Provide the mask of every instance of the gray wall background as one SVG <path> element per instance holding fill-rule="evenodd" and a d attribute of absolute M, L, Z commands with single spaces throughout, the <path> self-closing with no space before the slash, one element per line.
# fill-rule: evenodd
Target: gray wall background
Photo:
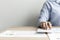
<path fill-rule="evenodd" d="M 40 8 L 41 10 L 43 3 L 46 1 L 44 0 L 0 0 L 0 30 L 6 29 L 7 27 L 12 26 L 36 26 L 37 24 L 37 20 L 40 13 Z"/>

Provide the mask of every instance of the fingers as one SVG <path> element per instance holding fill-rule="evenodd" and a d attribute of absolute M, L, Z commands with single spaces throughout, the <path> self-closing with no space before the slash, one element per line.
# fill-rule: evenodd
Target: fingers
<path fill-rule="evenodd" d="M 44 22 L 42 27 L 45 29 L 46 29 L 46 22 Z"/>
<path fill-rule="evenodd" d="M 41 25 L 43 29 L 47 29 L 47 25 L 48 27 L 47 22 L 42 22 Z"/>
<path fill-rule="evenodd" d="M 50 30 L 52 28 L 52 24 L 50 22 L 47 23 L 49 28 Z"/>
<path fill-rule="evenodd" d="M 52 27 L 51 23 L 49 22 L 41 22 L 40 26 L 43 27 L 41 28 L 48 30 L 46 29 L 51 29 Z"/>
<path fill-rule="evenodd" d="M 47 22 L 46 23 L 46 30 L 49 28 Z"/>
<path fill-rule="evenodd" d="M 41 22 L 40 25 L 41 28 L 45 29 L 46 25 L 45 27 L 45 22 Z"/>

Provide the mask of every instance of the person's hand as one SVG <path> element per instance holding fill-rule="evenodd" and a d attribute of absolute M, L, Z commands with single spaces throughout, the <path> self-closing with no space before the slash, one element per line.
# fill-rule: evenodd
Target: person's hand
<path fill-rule="evenodd" d="M 47 29 L 45 30 L 50 29 L 52 28 L 52 24 L 49 22 L 42 22 L 41 21 L 40 26 L 42 29 Z"/>

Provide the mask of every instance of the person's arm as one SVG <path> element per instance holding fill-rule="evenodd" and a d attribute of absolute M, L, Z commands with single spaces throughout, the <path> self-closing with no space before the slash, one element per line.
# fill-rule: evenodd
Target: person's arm
<path fill-rule="evenodd" d="M 49 2 L 45 2 L 43 6 L 40 14 L 39 21 L 40 27 L 41 25 L 44 29 L 51 28 L 52 27 L 50 22 L 47 21 L 50 19 L 51 7 Z"/>

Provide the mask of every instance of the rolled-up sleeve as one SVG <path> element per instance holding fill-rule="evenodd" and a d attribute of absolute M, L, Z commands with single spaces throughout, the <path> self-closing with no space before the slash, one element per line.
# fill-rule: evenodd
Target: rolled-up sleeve
<path fill-rule="evenodd" d="M 45 22 L 49 20 L 50 15 L 51 11 L 51 7 L 49 2 L 45 2 L 43 5 L 42 10 L 41 8 L 39 19 L 39 24 L 41 22 Z"/>

